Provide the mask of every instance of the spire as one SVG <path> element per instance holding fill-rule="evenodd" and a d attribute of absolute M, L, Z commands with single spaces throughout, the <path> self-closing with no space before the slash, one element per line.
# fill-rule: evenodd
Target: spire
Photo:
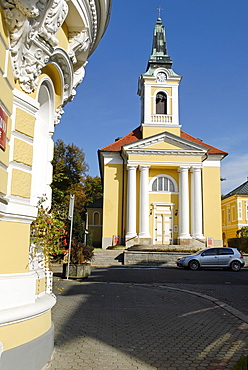
<path fill-rule="evenodd" d="M 152 74 L 155 69 L 159 67 L 163 67 L 169 69 L 171 69 L 172 64 L 172 60 L 170 58 L 167 53 L 166 36 L 165 32 L 165 28 L 162 23 L 162 21 L 159 14 L 154 30 L 153 40 L 152 53 L 149 59 L 147 69 L 148 74 Z M 159 8 L 159 10 L 163 10 L 161 9 Z"/>

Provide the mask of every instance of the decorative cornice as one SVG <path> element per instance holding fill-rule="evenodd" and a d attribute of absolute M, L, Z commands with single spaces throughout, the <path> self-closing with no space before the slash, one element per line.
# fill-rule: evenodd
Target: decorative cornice
<path fill-rule="evenodd" d="M 32 171 L 32 167 L 23 163 L 14 161 L 12 161 L 9 163 L 9 167 L 21 170 L 27 172 L 31 173 L 30 172 Z"/>
<path fill-rule="evenodd" d="M 52 309 L 56 302 L 56 298 L 53 294 L 49 294 L 45 293 L 42 297 L 38 297 L 33 304 L 29 304 L 19 307 L 15 307 L 2 310 L 1 309 L 0 327 L 11 324 L 26 321 L 41 315 Z"/>
<path fill-rule="evenodd" d="M 147 155 L 151 155 L 162 156 L 160 155 L 167 156 L 199 156 L 201 157 L 205 154 L 201 151 L 185 150 L 161 150 L 143 149 L 130 149 L 125 151 L 126 154 Z"/>
<path fill-rule="evenodd" d="M 93 46 L 95 42 L 97 35 L 97 25 L 98 21 L 97 16 L 97 11 L 96 7 L 95 0 L 89 0 L 89 3 L 91 11 L 92 16 L 93 32 L 92 42 L 91 45 Z"/>
<path fill-rule="evenodd" d="M 31 144 L 32 146 L 33 142 L 33 138 L 29 136 L 18 131 L 14 130 L 13 132 L 12 130 L 12 134 L 13 138 L 15 138 L 25 141 L 25 142 Z"/>
<path fill-rule="evenodd" d="M 64 113 L 64 109 L 63 111 L 62 107 L 58 107 L 60 108 L 57 108 L 54 114 L 54 125 L 56 125 L 60 122 L 61 118 Z"/>
<path fill-rule="evenodd" d="M 15 80 L 19 80 L 21 88 L 28 93 L 34 91 L 38 85 L 38 77 L 41 73 L 41 69 L 46 65 L 58 42 L 55 36 L 65 19 L 68 12 L 68 6 L 65 0 L 1 0 L 2 6 L 4 11 L 6 23 L 10 34 L 10 48 L 14 69 Z"/>
<path fill-rule="evenodd" d="M 65 105 L 68 101 L 72 100 L 76 92 L 74 91 L 73 90 L 73 72 L 72 65 L 70 59 L 68 55 L 64 50 L 60 48 L 56 48 L 53 53 L 53 54 L 50 59 L 49 64 L 53 64 L 57 69 L 61 75 L 61 78 L 63 82 L 63 105 Z"/>
<path fill-rule="evenodd" d="M 9 195 L 9 196 L 2 198 L 0 202 L 0 220 L 5 221 L 17 222 L 24 223 L 29 223 L 29 224 L 36 218 L 37 214 L 37 207 L 31 205 L 29 200 Z"/>
<path fill-rule="evenodd" d="M 168 132 L 163 132 L 163 133 L 155 135 L 151 137 L 144 139 L 138 141 L 133 143 L 127 144 L 123 146 L 124 151 L 128 153 L 130 152 L 134 153 L 134 151 L 145 150 L 149 152 L 152 151 L 155 153 L 162 150 L 156 149 L 149 149 L 150 146 L 165 142 L 178 147 L 183 148 L 181 149 L 163 150 L 161 151 L 172 152 L 176 155 L 182 155 L 182 152 L 193 153 L 195 155 L 194 153 L 200 153 L 197 155 L 202 155 L 207 152 L 207 148 L 202 145 L 191 142 L 176 135 L 172 134 Z"/>
<path fill-rule="evenodd" d="M 33 115 L 35 115 L 39 109 L 39 103 L 35 100 L 26 94 L 16 89 L 15 88 L 13 92 L 14 98 L 14 104 L 18 107 L 29 113 Z"/>
<path fill-rule="evenodd" d="M 77 57 L 78 55 L 87 51 L 89 47 L 90 43 L 90 39 L 89 30 L 85 29 L 81 31 L 75 31 L 73 30 L 69 31 L 69 55 L 71 59 L 73 64 L 77 64 Z"/>

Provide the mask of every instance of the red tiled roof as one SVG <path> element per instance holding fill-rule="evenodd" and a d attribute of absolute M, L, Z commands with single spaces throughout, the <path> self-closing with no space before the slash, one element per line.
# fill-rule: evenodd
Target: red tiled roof
<path fill-rule="evenodd" d="M 131 143 L 139 140 L 142 139 L 142 135 L 141 133 L 140 126 L 125 136 L 113 143 L 99 150 L 104 151 L 120 151 L 123 145 Z"/>
<path fill-rule="evenodd" d="M 181 130 L 181 137 L 188 140 L 196 143 L 207 147 L 209 149 L 208 152 L 208 153 L 213 154 L 222 154 L 227 155 L 228 153 L 221 150 L 210 145 L 205 143 L 199 139 L 196 138 L 192 136 Z"/>
<path fill-rule="evenodd" d="M 113 143 L 99 150 L 102 151 L 120 151 L 123 145 L 131 143 L 139 140 L 143 138 L 142 137 L 140 126 L 125 136 Z M 196 138 L 192 136 L 181 130 L 181 137 L 190 141 L 204 146 L 208 148 L 208 153 L 211 154 L 220 154 L 227 155 L 228 153 L 214 147 L 205 143 L 199 139 Z"/>

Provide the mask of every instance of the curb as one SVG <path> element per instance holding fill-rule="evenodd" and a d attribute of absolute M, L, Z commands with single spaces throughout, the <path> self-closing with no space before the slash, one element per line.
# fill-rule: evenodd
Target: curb
<path fill-rule="evenodd" d="M 187 293 L 195 295 L 213 302 L 221 308 L 222 308 L 235 316 L 243 321 L 248 324 L 248 315 L 246 315 L 240 311 L 225 303 L 216 298 L 200 293 L 184 289 L 182 289 L 166 286 L 162 285 L 164 286 L 157 285 L 161 288 L 167 288 L 173 290 L 181 291 Z"/>
<path fill-rule="evenodd" d="M 114 284 L 131 285 L 147 287 L 151 287 L 152 286 L 161 288 L 165 288 L 173 290 L 180 291 L 185 293 L 192 294 L 201 298 L 207 299 L 208 300 L 214 303 L 221 308 L 225 310 L 241 320 L 247 324 L 248 324 L 248 315 L 247 315 L 227 304 L 223 302 L 218 299 L 205 294 L 200 293 L 185 289 L 183 289 L 172 287 L 165 285 L 161 285 L 155 284 L 157 285 L 149 284 L 145 284 L 129 283 L 109 282 L 91 282 L 89 283 L 96 284 L 94 283 L 101 284 Z"/>

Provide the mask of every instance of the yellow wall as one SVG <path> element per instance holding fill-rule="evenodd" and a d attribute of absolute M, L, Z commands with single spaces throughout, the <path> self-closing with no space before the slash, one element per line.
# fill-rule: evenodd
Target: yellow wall
<path fill-rule="evenodd" d="M 7 180 L 8 178 L 7 171 L 4 171 L 6 170 L 0 168 L 0 180 L 1 178 L 0 185 L 0 192 L 4 194 L 8 193 L 7 192 Z"/>
<path fill-rule="evenodd" d="M 58 47 L 60 47 L 67 51 L 68 49 L 68 28 L 65 22 L 64 22 L 62 26 L 58 31 L 56 35 L 56 38 L 59 40 Z"/>
<path fill-rule="evenodd" d="M 248 221 L 246 218 L 246 204 L 248 201 L 248 195 L 233 195 L 227 198 L 222 199 L 221 203 L 222 213 L 222 230 L 225 235 L 226 240 L 237 237 L 236 232 L 242 227 L 248 227 Z M 239 217 L 239 212 L 238 205 L 241 201 L 241 217 Z M 228 215 L 229 211 L 230 209 L 230 218 Z"/>
<path fill-rule="evenodd" d="M 33 138 L 34 136 L 35 117 L 26 112 L 21 109 L 17 108 L 16 110 L 15 129 L 15 130 L 28 136 Z"/>
<path fill-rule="evenodd" d="M 142 135 L 143 139 L 152 136 L 165 132 L 168 132 L 178 136 L 180 136 L 180 127 L 172 127 L 166 126 L 159 127 L 154 125 L 154 127 L 148 126 L 143 126 L 142 129 Z"/>
<path fill-rule="evenodd" d="M 173 144 L 165 142 L 162 142 L 155 144 L 148 147 L 149 151 L 150 149 L 165 150 L 181 150 L 183 153 L 183 149 L 181 147 L 177 146 L 176 146 Z"/>
<path fill-rule="evenodd" d="M 5 21 L 4 20 L 4 13 L 1 7 L 0 8 L 0 33 L 2 38 L 6 45 L 9 45 L 8 37 L 8 33 Z"/>
<path fill-rule="evenodd" d="M 204 167 L 202 171 L 203 189 L 203 217 L 204 221 L 203 230 L 205 237 L 213 237 L 217 241 L 222 241 L 221 214 L 221 203 L 220 180 L 220 167 Z"/>
<path fill-rule="evenodd" d="M 172 88 L 170 87 L 160 87 L 162 86 L 158 84 L 158 86 L 155 86 L 151 87 L 151 95 L 154 96 L 155 99 L 155 95 L 154 95 L 158 90 L 161 91 L 166 91 L 170 97 L 172 94 Z"/>
<path fill-rule="evenodd" d="M 6 108 L 10 112 L 12 112 L 12 108 L 13 98 L 12 92 L 5 78 L 0 73 L 0 91 L 5 93 L 4 94 L 4 96 L 1 92 L 1 98 L 3 101 Z"/>
<path fill-rule="evenodd" d="M 37 295 L 44 292 L 46 289 L 46 278 L 44 277 L 45 278 L 37 279 L 36 282 L 36 292 L 35 294 Z"/>
<path fill-rule="evenodd" d="M 30 228 L 29 224 L 16 222 L 0 221 L 0 233 L 1 237 L 0 248 L 0 269 L 1 273 L 5 274 L 10 273 L 21 273 L 29 271 L 28 263 L 29 253 L 29 242 Z"/>
<path fill-rule="evenodd" d="M 31 192 L 31 174 L 17 169 L 13 169 L 12 172 L 11 195 L 17 196 L 25 198 L 30 198 Z"/>
<path fill-rule="evenodd" d="M 32 166 L 33 149 L 32 145 L 29 144 L 21 140 L 15 138 L 14 141 L 14 152 L 13 157 L 14 161 L 25 164 L 25 165 Z"/>
<path fill-rule="evenodd" d="M 33 340 L 46 333 L 51 327 L 51 313 L 50 311 L 36 318 L 29 320 L 10 325 L 0 327 L 0 334 L 1 342 L 3 342 L 4 349 L 5 351 L 10 349 L 21 345 Z"/>
<path fill-rule="evenodd" d="M 2 163 L 6 166 L 10 165 L 9 164 L 9 150 L 10 148 L 8 143 L 6 143 L 6 150 L 4 151 L 0 149 L 0 159 Z M 1 178 L 1 182 L 2 182 L 2 178 L 0 177 Z"/>
<path fill-rule="evenodd" d="M 49 76 L 51 79 L 53 83 L 55 91 L 55 107 L 59 107 L 61 105 L 62 101 L 63 94 L 62 87 L 62 83 L 61 78 L 57 69 L 53 65 L 49 64 L 50 65 L 46 65 L 42 70 L 43 72 L 39 78 L 39 81 L 41 81 L 44 77 Z"/>
<path fill-rule="evenodd" d="M 122 190 L 123 186 L 122 179 L 122 165 L 115 165 L 107 164 L 104 169 L 104 191 L 103 216 L 103 238 L 111 238 L 115 235 L 120 235 L 121 237 L 122 231 L 122 216 L 121 218 L 122 210 Z"/>

